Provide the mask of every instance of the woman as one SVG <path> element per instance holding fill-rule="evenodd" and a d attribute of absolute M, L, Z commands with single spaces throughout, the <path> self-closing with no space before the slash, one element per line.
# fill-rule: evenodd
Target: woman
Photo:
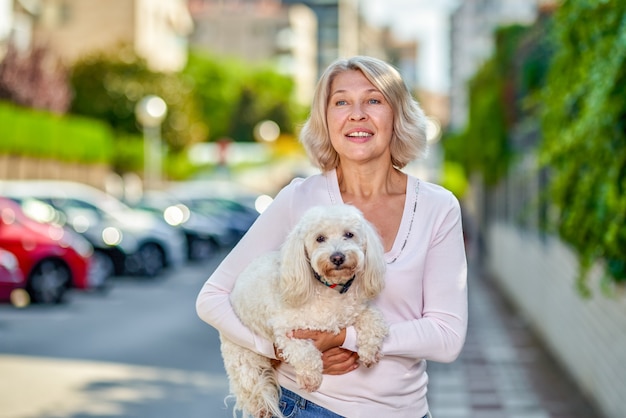
<path fill-rule="evenodd" d="M 390 333 L 383 345 L 381 362 L 370 368 L 358 367 L 355 330 L 349 327 L 337 335 L 295 329 L 294 337 L 313 339 L 324 355 L 324 379 L 319 391 L 310 393 L 300 390 L 294 380 L 293 370 L 286 362 L 277 367 L 285 415 L 301 417 L 428 417 L 426 360 L 450 362 L 456 359 L 464 343 L 467 325 L 466 264 L 459 203 L 447 190 L 403 173 L 401 169 L 424 153 L 426 144 L 424 114 L 396 70 L 384 62 L 374 58 L 358 56 L 347 60 L 339 60 L 329 66 L 318 82 L 310 115 L 301 132 L 300 138 L 312 161 L 321 169 L 321 173 L 302 179 L 295 179 L 278 193 L 274 201 L 206 282 L 197 299 L 197 312 L 201 318 L 238 343 L 270 358 L 278 358 L 272 343 L 253 334 L 239 322 L 229 303 L 229 293 L 238 275 L 251 260 L 266 252 L 278 249 L 302 214 L 311 206 L 347 203 L 358 207 L 379 232 L 386 252 L 387 267 L 385 288 L 375 302 L 389 323 Z"/>

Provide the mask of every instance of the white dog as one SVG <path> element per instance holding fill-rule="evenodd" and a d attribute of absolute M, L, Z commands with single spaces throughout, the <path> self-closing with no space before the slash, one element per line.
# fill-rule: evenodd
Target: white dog
<path fill-rule="evenodd" d="M 345 205 L 315 207 L 307 211 L 287 238 L 281 250 L 260 257 L 249 265 L 238 279 L 230 297 L 234 310 L 243 323 L 257 334 L 272 341 L 281 352 L 282 359 L 294 367 L 298 384 L 307 391 L 315 391 L 321 386 L 323 365 L 321 354 L 310 340 L 295 339 L 287 336 L 290 331 L 298 329 L 322 330 L 336 333 L 352 324 L 357 330 L 358 355 L 361 363 L 368 367 L 378 362 L 382 343 L 389 330 L 381 313 L 367 303 L 383 290 L 385 265 L 381 240 L 372 226 L 355 206 Z M 279 388 L 270 359 L 239 346 L 221 335 L 221 348 L 225 366 L 230 382 L 231 394 L 237 398 L 234 413 L 238 410 L 254 417 L 282 416 L 278 406 Z"/>

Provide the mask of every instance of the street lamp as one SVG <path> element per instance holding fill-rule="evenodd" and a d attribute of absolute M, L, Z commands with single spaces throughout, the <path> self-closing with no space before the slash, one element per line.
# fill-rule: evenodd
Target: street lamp
<path fill-rule="evenodd" d="M 144 178 L 145 188 L 153 188 L 161 181 L 162 162 L 161 125 L 167 113 L 167 105 L 163 99 L 155 95 L 148 95 L 141 99 L 137 104 L 135 108 L 136 117 L 143 129 L 144 141 Z"/>

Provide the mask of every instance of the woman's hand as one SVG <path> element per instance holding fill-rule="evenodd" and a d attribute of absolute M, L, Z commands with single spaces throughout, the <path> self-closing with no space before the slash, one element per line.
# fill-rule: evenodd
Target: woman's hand
<path fill-rule="evenodd" d="M 340 347 L 334 347 L 327 350 L 322 353 L 323 367 L 323 373 L 330 375 L 341 375 L 357 369 L 359 365 L 358 361 L 359 357 L 357 353 Z"/>

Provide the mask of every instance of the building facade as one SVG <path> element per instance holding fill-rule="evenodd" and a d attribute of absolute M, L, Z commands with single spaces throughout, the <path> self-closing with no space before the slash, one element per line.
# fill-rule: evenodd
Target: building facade
<path fill-rule="evenodd" d="M 187 38 L 193 27 L 185 0 L 109 0 L 105 2 L 96 0 L 36 0 L 32 1 L 14 0 L 11 9 L 10 27 L 5 42 L 13 42 L 24 52 L 34 45 L 47 47 L 66 64 L 70 65 L 82 58 L 97 51 L 113 50 L 123 44 L 132 45 L 138 55 L 145 58 L 150 68 L 156 71 L 177 71 L 185 67 L 187 56 Z"/>
<path fill-rule="evenodd" d="M 463 0 L 453 13 L 451 19 L 450 120 L 450 129 L 455 130 L 463 129 L 467 122 L 468 106 L 467 83 L 494 50 L 494 32 L 497 27 L 512 24 L 531 24 L 537 17 L 539 0 L 524 1 L 514 0 Z"/>

